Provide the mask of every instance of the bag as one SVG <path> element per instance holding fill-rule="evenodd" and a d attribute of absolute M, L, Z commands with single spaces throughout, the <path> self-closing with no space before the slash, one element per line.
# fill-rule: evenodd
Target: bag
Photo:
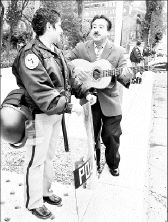
<path fill-rule="evenodd" d="M 136 48 L 134 47 L 131 52 L 130 55 L 130 61 L 133 62 L 137 62 L 135 63 L 139 62 L 139 60 L 136 56 L 134 52 Z"/>

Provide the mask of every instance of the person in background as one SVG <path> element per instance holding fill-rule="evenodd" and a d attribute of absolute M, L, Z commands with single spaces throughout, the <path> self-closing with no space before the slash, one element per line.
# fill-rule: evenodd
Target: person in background
<path fill-rule="evenodd" d="M 93 94 L 97 96 L 97 102 L 91 106 L 92 110 L 94 132 L 95 142 L 96 155 L 97 159 L 97 169 L 100 170 L 100 159 L 101 155 L 100 139 L 99 135 L 101 135 L 101 139 L 105 146 L 105 154 L 106 162 L 109 168 L 110 173 L 114 176 L 119 176 L 119 171 L 120 155 L 119 151 L 120 143 L 120 137 L 122 133 L 121 127 L 121 123 L 122 115 L 118 81 L 122 84 L 128 89 L 133 75 L 130 69 L 127 68 L 127 61 L 124 54 L 125 50 L 121 46 L 117 46 L 112 43 L 108 38 L 112 25 L 111 21 L 103 15 L 96 15 L 91 22 L 91 29 L 90 34 L 91 40 L 84 42 L 78 43 L 74 49 L 69 53 L 66 56 L 69 61 L 76 59 L 83 59 L 92 62 L 98 61 L 102 59 L 108 60 L 111 64 L 111 68 L 122 68 L 122 70 L 116 77 L 112 77 L 110 84 L 106 88 L 102 89 L 93 89 Z M 76 74 L 79 75 L 85 71 L 79 68 L 78 72 L 76 69 Z"/>
<path fill-rule="evenodd" d="M 141 77 L 144 70 L 144 57 L 142 55 L 141 41 L 138 40 L 136 43 L 136 46 L 134 46 L 130 54 L 130 60 L 132 64 L 134 75 L 133 79 L 133 83 L 140 79 L 141 82 L 142 78 L 143 77 Z"/>
<path fill-rule="evenodd" d="M 149 58 L 152 56 L 152 52 L 151 48 L 149 44 L 147 44 L 144 48 L 142 54 L 142 55 L 144 59 L 144 65 L 148 71 L 148 67 L 147 69 L 149 63 L 151 59 Z"/>
<path fill-rule="evenodd" d="M 142 31 L 141 24 L 142 23 L 141 16 L 140 14 L 137 14 L 136 23 L 136 38 L 137 40 L 141 40 L 142 35 Z"/>
<path fill-rule="evenodd" d="M 55 155 L 57 149 L 56 142 L 61 130 L 61 124 L 64 113 L 80 112 L 81 108 L 80 104 L 71 104 L 71 94 L 73 90 L 79 97 L 92 98 L 93 98 L 82 84 L 79 84 L 73 77 L 71 72 L 61 51 L 55 45 L 60 42 L 62 33 L 60 14 L 56 10 L 52 10 L 44 8 L 40 8 L 35 13 L 32 20 L 32 27 L 37 36 L 20 50 L 13 64 L 12 69 L 13 73 L 17 79 L 17 83 L 20 88 L 24 89 L 25 93 L 23 103 L 28 107 L 32 114 L 32 118 L 35 123 L 35 128 L 30 132 L 35 132 L 34 137 L 35 143 L 32 144 L 28 137 L 26 144 L 25 169 L 25 182 L 24 186 L 25 206 L 32 214 L 41 219 L 46 219 L 51 217 L 52 215 L 51 211 L 45 206 L 45 202 L 52 205 L 58 205 L 62 203 L 62 198 L 54 194 L 51 188 L 51 186 L 54 174 L 52 161 Z M 37 141 L 40 137 L 42 140 Z"/>

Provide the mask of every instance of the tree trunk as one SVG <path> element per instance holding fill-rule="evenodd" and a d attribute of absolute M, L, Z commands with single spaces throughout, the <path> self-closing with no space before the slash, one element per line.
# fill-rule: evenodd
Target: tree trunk
<path fill-rule="evenodd" d="M 150 38 L 149 34 L 150 32 L 149 31 L 151 30 L 146 30 L 148 31 L 144 32 L 143 36 L 143 40 L 145 44 L 144 46 L 147 46 L 149 43 L 149 36 Z"/>
<path fill-rule="evenodd" d="M 151 7 L 152 1 L 148 1 L 146 0 L 146 10 L 145 19 L 146 25 L 147 25 L 145 30 L 143 34 L 143 41 L 145 42 L 145 46 L 148 45 L 149 41 L 149 34 L 150 28 L 151 18 L 152 10 L 151 12 Z"/>
<path fill-rule="evenodd" d="M 9 52 L 11 48 L 11 40 L 13 33 L 14 35 L 14 30 L 15 26 L 11 25 L 13 26 L 10 26 L 9 35 L 7 41 L 6 51 L 7 53 L 7 57 L 9 57 Z"/>
<path fill-rule="evenodd" d="M 3 31 L 3 24 L 4 10 L 4 6 L 0 0 L 0 11 L 1 15 L 0 28 L 0 37 L 1 39 L 0 46 L 2 46 L 2 39 L 3 33 L 2 35 Z"/>
<path fill-rule="evenodd" d="M 83 0 L 76 0 L 77 4 L 78 12 L 78 17 L 82 20 L 83 6 Z"/>

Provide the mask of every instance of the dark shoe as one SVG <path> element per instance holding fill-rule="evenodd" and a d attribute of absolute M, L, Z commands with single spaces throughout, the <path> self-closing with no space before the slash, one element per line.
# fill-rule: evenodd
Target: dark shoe
<path fill-rule="evenodd" d="M 110 173 L 114 176 L 119 176 L 119 168 L 115 168 L 117 169 L 110 169 Z"/>
<path fill-rule="evenodd" d="M 54 194 L 50 196 L 43 197 L 43 201 L 48 203 L 49 204 L 54 205 L 58 205 L 62 202 L 62 198 L 59 197 Z"/>
<path fill-rule="evenodd" d="M 51 217 L 52 215 L 51 211 L 48 210 L 44 204 L 43 206 L 38 208 L 32 209 L 29 211 L 33 212 L 31 213 L 41 219 L 47 219 Z"/>

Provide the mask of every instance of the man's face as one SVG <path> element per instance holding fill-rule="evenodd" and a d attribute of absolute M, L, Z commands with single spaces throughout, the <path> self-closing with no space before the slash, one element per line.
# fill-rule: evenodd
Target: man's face
<path fill-rule="evenodd" d="M 109 36 L 109 31 L 107 31 L 107 28 L 108 24 L 106 20 L 104 19 L 96 19 L 92 24 L 92 28 L 90 34 L 91 37 L 95 43 L 98 42 L 103 42 L 103 40 L 107 39 L 108 34 Z"/>
<path fill-rule="evenodd" d="M 61 19 L 59 18 L 58 22 L 55 23 L 54 27 L 52 27 L 50 34 L 52 35 L 50 35 L 53 43 L 60 43 L 62 37 L 63 31 L 61 27 Z"/>

